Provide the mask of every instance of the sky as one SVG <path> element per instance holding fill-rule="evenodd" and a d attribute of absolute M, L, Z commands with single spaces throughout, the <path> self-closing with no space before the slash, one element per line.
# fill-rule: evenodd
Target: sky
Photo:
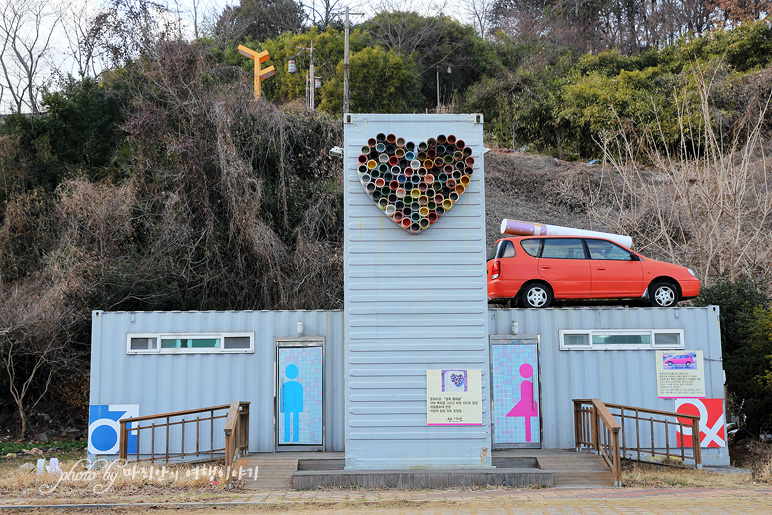
<path fill-rule="evenodd" d="M 61 77 L 69 73 L 76 77 L 78 70 L 75 59 L 68 56 L 68 48 L 67 27 L 80 24 L 92 14 L 98 12 L 108 4 L 110 0 L 25 0 L 33 5 L 37 3 L 46 7 L 41 31 L 45 37 L 48 31 L 53 30 L 50 46 L 40 64 L 38 77 L 47 77 L 47 85 L 55 89 L 57 76 L 53 71 L 58 71 Z M 360 16 L 352 16 L 351 20 L 352 24 L 361 23 L 380 10 L 414 10 L 426 15 L 436 15 L 440 12 L 470 24 L 469 1 L 463 3 L 459 0 L 387 0 L 361 1 L 353 0 L 348 4 L 343 0 L 332 0 L 341 13 L 347 4 L 351 11 L 365 13 Z M 154 0 L 166 4 L 173 21 L 181 20 L 183 38 L 190 40 L 194 39 L 194 29 L 193 18 L 194 6 L 198 7 L 199 29 L 202 33 L 213 26 L 223 9 L 228 5 L 239 5 L 239 0 Z M 6 87 L 0 84 L 0 113 L 9 113 L 12 109 L 11 98 Z M 13 55 L 2 55 L 3 63 L 9 68 L 12 79 L 16 73 L 16 90 L 23 81 L 17 65 L 14 70 Z M 34 39 L 34 24 L 31 17 L 26 20 L 28 30 L 21 33 L 21 38 L 28 42 Z M 96 64 L 97 72 L 105 65 Z M 306 3 L 323 0 L 300 0 Z M 63 16 L 59 15 L 63 11 L 70 14 Z M 36 55 L 40 44 L 34 47 Z M 17 6 L 26 4 L 18 1 Z M 3 37 L 1 24 L 0 37 Z M 14 2 L 17 0 L 0 0 Z M 46 41 L 44 37 L 38 41 Z"/>

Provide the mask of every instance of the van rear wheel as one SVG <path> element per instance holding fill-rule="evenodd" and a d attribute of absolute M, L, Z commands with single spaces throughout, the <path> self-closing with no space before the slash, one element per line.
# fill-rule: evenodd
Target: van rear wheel
<path fill-rule="evenodd" d="M 532 283 L 525 287 L 521 295 L 523 306 L 530 308 L 548 308 L 554 298 L 551 290 L 545 283 Z"/>

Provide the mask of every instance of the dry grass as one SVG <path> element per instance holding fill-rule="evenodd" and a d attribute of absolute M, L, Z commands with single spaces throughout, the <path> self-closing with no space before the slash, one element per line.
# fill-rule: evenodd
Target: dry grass
<path fill-rule="evenodd" d="M 747 488 L 753 486 L 754 480 L 749 474 L 737 473 L 718 473 L 705 470 L 688 469 L 650 464 L 631 462 L 624 465 L 622 473 L 622 484 L 626 487 L 683 488 Z"/>
<path fill-rule="evenodd" d="M 121 465 L 116 462 L 105 464 L 101 467 L 88 470 L 84 460 L 68 460 L 61 463 L 62 475 L 47 474 L 40 476 L 36 475 L 35 471 L 27 472 L 17 466 L 10 470 L 6 468 L 0 476 L 0 496 L 7 499 L 16 498 L 32 499 L 69 498 L 83 499 L 99 497 L 101 499 L 117 496 L 170 497 L 178 498 L 182 496 L 187 500 L 194 498 L 207 498 L 218 497 L 229 493 L 223 482 L 223 463 L 170 466 L 142 464 Z M 238 482 L 234 480 L 233 487 L 237 490 L 241 488 Z"/>
<path fill-rule="evenodd" d="M 757 442 L 752 442 L 747 445 L 746 451 L 747 455 L 745 465 L 751 470 L 754 481 L 762 483 L 772 483 L 772 446 L 767 443 Z"/>

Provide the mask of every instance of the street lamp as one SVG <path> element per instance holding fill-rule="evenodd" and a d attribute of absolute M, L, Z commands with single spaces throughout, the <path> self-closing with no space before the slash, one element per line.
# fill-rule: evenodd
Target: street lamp
<path fill-rule="evenodd" d="M 437 109 L 439 109 L 440 103 L 440 90 L 439 71 L 440 67 L 441 66 L 437 65 L 436 72 L 436 81 L 437 103 Z M 447 75 L 450 75 L 452 72 L 451 66 L 448 65 L 446 72 Z"/>
<path fill-rule="evenodd" d="M 313 39 L 310 47 L 297 47 L 301 50 L 296 54 L 290 57 L 288 63 L 288 73 L 295 73 L 297 69 L 295 62 L 295 58 L 305 52 L 309 52 L 310 56 L 309 72 L 306 77 L 306 100 L 308 108 L 311 110 L 315 110 L 315 89 L 321 87 L 321 78 L 315 77 L 315 67 L 314 58 Z"/>

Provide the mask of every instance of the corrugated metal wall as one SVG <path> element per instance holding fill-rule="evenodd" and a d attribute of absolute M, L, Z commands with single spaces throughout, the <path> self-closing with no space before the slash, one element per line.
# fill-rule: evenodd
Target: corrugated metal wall
<path fill-rule="evenodd" d="M 214 312 L 109 312 L 94 311 L 92 319 L 91 404 L 140 404 L 140 416 L 230 403 L 235 400 L 251 402 L 250 427 L 250 451 L 273 451 L 275 447 L 274 431 L 275 337 L 296 337 L 297 322 L 302 321 L 305 327 L 304 336 L 325 336 L 325 418 L 326 450 L 342 451 L 344 447 L 343 414 L 344 373 L 343 368 L 343 319 L 341 311 L 260 311 Z M 154 333 L 239 332 L 255 332 L 255 352 L 248 354 L 126 354 L 126 337 L 127 333 Z"/>
<path fill-rule="evenodd" d="M 490 465 L 489 367 L 485 265 L 482 116 L 476 115 L 346 115 L 344 156 L 345 260 L 346 404 L 346 467 L 352 469 L 376 469 L 413 467 Z M 363 144 L 379 133 L 391 133 L 417 143 L 440 134 L 454 134 L 472 148 L 475 164 L 471 184 L 455 206 L 426 231 L 413 236 L 395 225 L 366 195 L 357 175 L 357 157 Z M 483 426 L 433 427 L 426 426 L 426 369 L 482 369 L 483 378 Z"/>
<path fill-rule="evenodd" d="M 599 398 L 606 402 L 675 412 L 673 399 L 659 399 L 657 392 L 655 350 L 560 350 L 559 329 L 684 329 L 685 350 L 702 350 L 704 354 L 706 398 L 724 398 L 724 377 L 717 305 L 703 308 L 599 308 L 489 310 L 490 335 L 511 335 L 512 322 L 517 322 L 519 335 L 540 335 L 539 347 L 541 368 L 543 443 L 544 448 L 570 448 L 574 446 L 573 414 L 572 398 Z M 729 465 L 727 448 L 715 449 L 703 449 L 704 464 Z M 657 438 L 664 442 L 664 433 Z M 669 442 L 674 441 L 674 431 Z"/>

